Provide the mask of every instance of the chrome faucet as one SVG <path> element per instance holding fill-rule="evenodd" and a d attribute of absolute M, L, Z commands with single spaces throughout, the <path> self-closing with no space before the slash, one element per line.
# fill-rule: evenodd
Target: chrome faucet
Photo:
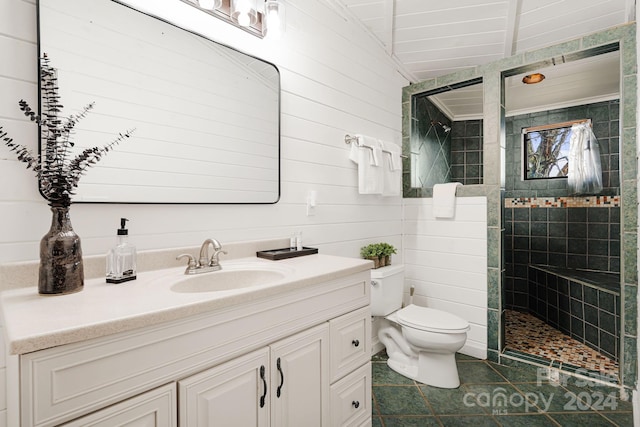
<path fill-rule="evenodd" d="M 220 253 L 227 254 L 227 251 L 222 250 L 222 246 L 218 240 L 209 238 L 202 243 L 197 263 L 193 256 L 189 254 L 182 254 L 177 256 L 177 260 L 186 257 L 188 258 L 188 265 L 185 271 L 185 274 L 195 274 L 216 271 L 220 270 L 222 268 L 219 262 L 219 257 Z M 208 249 L 210 245 L 213 246 L 214 253 L 209 258 Z"/>

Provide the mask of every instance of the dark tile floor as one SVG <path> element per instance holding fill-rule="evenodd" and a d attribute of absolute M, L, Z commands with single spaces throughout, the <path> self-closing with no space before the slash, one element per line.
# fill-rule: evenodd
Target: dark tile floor
<path fill-rule="evenodd" d="M 425 426 L 524 426 L 528 427 L 545 426 L 614 426 L 633 427 L 632 403 L 619 400 L 617 389 L 572 377 L 563 378 L 559 384 L 548 383 L 543 372 L 538 373 L 534 367 L 514 368 L 459 355 L 457 359 L 461 385 L 458 389 L 442 389 L 417 383 L 394 372 L 386 364 L 386 355 L 384 351 L 372 357 L 372 427 Z"/>

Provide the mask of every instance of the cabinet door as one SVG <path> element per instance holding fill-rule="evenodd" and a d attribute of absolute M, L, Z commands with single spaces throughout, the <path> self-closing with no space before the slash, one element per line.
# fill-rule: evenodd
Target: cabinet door
<path fill-rule="evenodd" d="M 208 427 L 220 427 L 239 426 L 247 427 L 260 426 L 268 426 L 270 412 L 268 395 L 269 367 L 269 351 L 267 347 L 217 366 L 213 368 L 185 379 L 178 382 L 179 392 L 179 423 L 181 427 L 191 426 Z"/>
<path fill-rule="evenodd" d="M 176 403 L 177 399 L 175 382 L 167 385 L 150 391 L 70 422 L 62 425 L 69 427 L 89 426 L 94 427 L 110 427 L 114 426 L 133 427 L 177 427 Z"/>
<path fill-rule="evenodd" d="M 329 426 L 329 367 L 328 324 L 323 324 L 300 333 L 271 345 L 272 399 L 272 425 L 280 427 L 298 427 Z"/>

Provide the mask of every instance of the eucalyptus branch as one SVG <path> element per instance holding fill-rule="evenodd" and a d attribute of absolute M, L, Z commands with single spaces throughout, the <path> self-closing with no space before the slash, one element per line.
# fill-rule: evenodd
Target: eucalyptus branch
<path fill-rule="evenodd" d="M 100 148 L 98 147 L 94 147 L 86 149 L 75 158 L 69 165 L 69 174 L 72 186 L 77 187 L 80 178 L 86 171 L 91 166 L 98 162 L 102 157 L 122 141 L 131 136 L 135 129 L 130 129 L 124 133 L 120 133 L 117 138 L 110 143 Z"/>
<path fill-rule="evenodd" d="M 80 112 L 64 118 L 61 114 L 63 106 L 60 102 L 58 90 L 57 70 L 49 64 L 49 58 L 45 55 L 41 58 L 40 71 L 42 110 L 40 116 L 33 111 L 27 101 L 19 100 L 19 108 L 30 121 L 39 125 L 44 147 L 40 155 L 34 155 L 26 146 L 16 143 L 0 125 L 0 140 L 12 151 L 16 153 L 18 160 L 27 164 L 27 168 L 35 171 L 39 182 L 41 191 L 51 206 L 69 206 L 71 202 L 71 197 L 78 185 L 80 177 L 92 166 L 122 141 L 130 137 L 135 129 L 131 129 L 118 135 L 113 141 L 101 147 L 94 147 L 86 149 L 71 160 L 71 148 L 75 145 L 72 140 L 73 132 L 77 123 L 88 115 L 89 111 L 95 107 L 93 102 L 85 106 Z"/>

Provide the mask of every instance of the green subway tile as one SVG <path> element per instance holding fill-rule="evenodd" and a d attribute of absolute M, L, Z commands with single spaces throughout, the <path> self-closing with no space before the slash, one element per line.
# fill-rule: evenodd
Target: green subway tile
<path fill-rule="evenodd" d="M 637 201 L 637 180 L 624 180 L 621 191 L 622 197 L 621 218 L 623 222 L 622 229 L 625 232 L 632 232 L 637 230 L 637 216 L 638 212 Z"/>
<path fill-rule="evenodd" d="M 437 77 L 436 76 L 437 87 L 442 87 L 458 83 L 463 83 L 470 80 L 480 77 L 477 67 L 471 67 L 456 72 Z"/>
<path fill-rule="evenodd" d="M 615 42 L 623 38 L 626 38 L 629 34 L 629 27 L 632 27 L 632 25 L 621 25 L 583 37 L 582 42 L 583 48 L 589 48 Z"/>
<path fill-rule="evenodd" d="M 500 264 L 500 256 L 501 236 L 501 232 L 500 228 L 494 227 L 487 227 L 487 263 L 488 267 L 493 268 L 499 268 Z"/>
<path fill-rule="evenodd" d="M 631 128 L 624 128 L 623 131 L 621 165 L 621 180 L 629 180 L 636 179 L 637 175 L 637 166 L 636 143 L 636 127 Z"/>
<path fill-rule="evenodd" d="M 437 88 L 435 79 L 431 79 L 423 81 L 407 86 L 403 87 L 403 102 L 409 101 L 410 97 L 416 94 L 432 90 Z"/>
<path fill-rule="evenodd" d="M 552 58 L 553 57 L 577 51 L 580 49 L 581 41 L 577 39 L 566 42 L 529 52 L 525 52 L 525 63 L 534 63 Z"/>
<path fill-rule="evenodd" d="M 491 73 L 497 71 L 509 70 L 524 65 L 525 61 L 524 54 L 518 54 L 505 58 L 503 58 L 488 64 L 485 64 L 479 67 L 481 72 L 485 74 Z"/>
<path fill-rule="evenodd" d="M 636 387 L 637 373 L 637 366 L 638 362 L 637 355 L 637 346 L 635 338 L 625 336 L 623 341 L 624 351 L 624 356 L 622 370 L 623 385 L 634 388 Z"/>
<path fill-rule="evenodd" d="M 496 350 L 489 349 L 487 353 L 487 358 L 488 360 L 493 362 L 498 363 L 500 359 L 500 353 Z"/>
<path fill-rule="evenodd" d="M 637 89 L 637 74 L 632 74 L 630 75 L 624 76 L 622 84 L 622 94 L 623 114 L 622 118 L 623 122 L 623 128 L 636 127 Z"/>
<path fill-rule="evenodd" d="M 624 333 L 625 335 L 637 337 L 637 321 L 638 307 L 637 294 L 638 290 L 637 286 L 626 284 L 624 287 Z"/>
<path fill-rule="evenodd" d="M 623 248 L 624 252 L 623 256 L 624 266 L 624 283 L 637 285 L 637 233 L 633 232 L 625 232 L 623 235 Z"/>
<path fill-rule="evenodd" d="M 493 268 L 489 268 L 487 271 L 488 277 L 487 275 L 488 308 L 493 309 L 499 310 L 501 308 L 500 303 L 501 299 L 500 278 L 501 273 L 499 269 Z"/>
<path fill-rule="evenodd" d="M 500 315 L 498 310 L 489 309 L 487 314 L 488 318 L 488 324 L 487 328 L 488 336 L 488 349 L 499 350 L 498 343 L 498 333 L 500 326 Z"/>

